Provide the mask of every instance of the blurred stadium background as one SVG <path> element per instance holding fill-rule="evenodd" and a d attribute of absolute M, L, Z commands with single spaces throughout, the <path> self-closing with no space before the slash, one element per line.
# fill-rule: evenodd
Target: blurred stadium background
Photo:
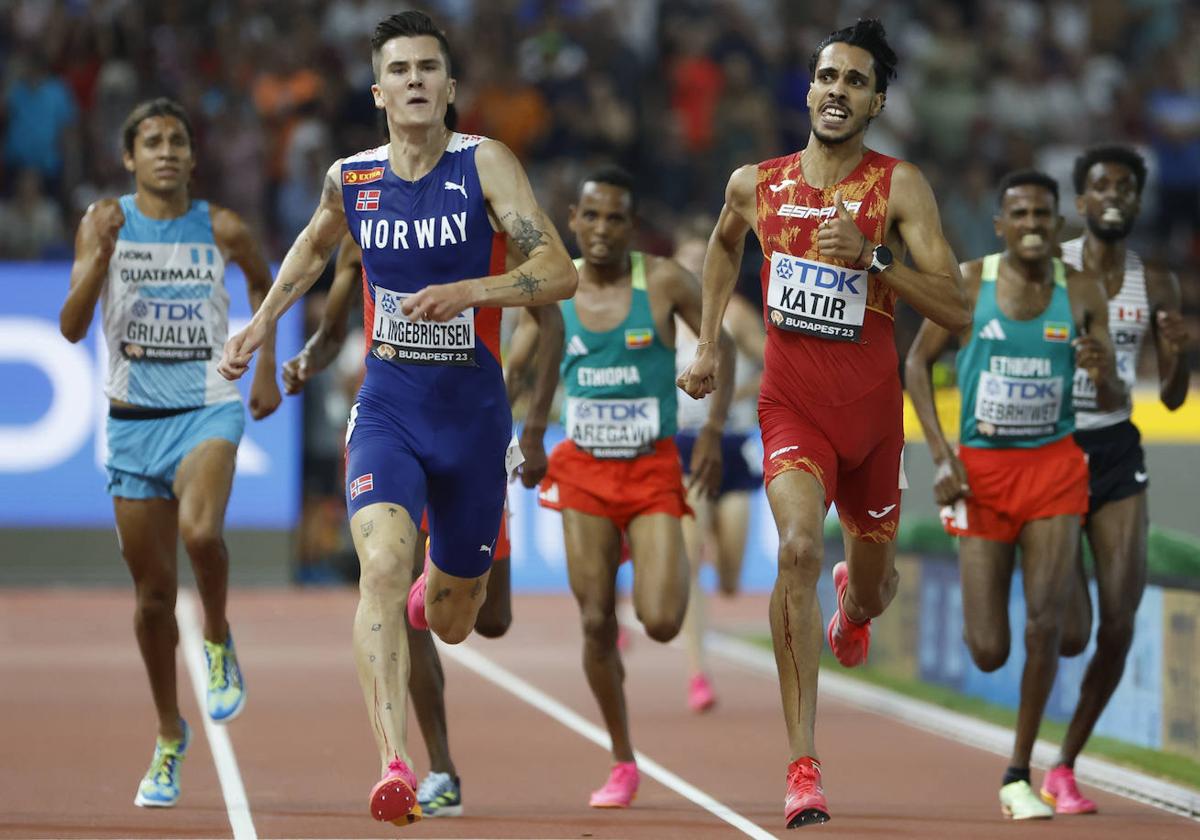
<path fill-rule="evenodd" d="M 1152 170 L 1133 244 L 1145 257 L 1178 273 L 1192 336 L 1200 336 L 1200 4 L 1186 0 L 905 0 L 810 3 L 779 0 L 430 0 L 420 5 L 444 25 L 454 46 L 460 129 L 501 139 L 523 159 L 542 202 L 570 244 L 566 216 L 580 176 L 596 163 L 616 161 L 635 173 L 641 190 L 639 248 L 666 255 L 706 239 L 732 168 L 800 148 L 808 137 L 806 95 L 810 49 L 824 34 L 861 16 L 880 16 L 902 61 L 883 113 L 868 132 L 868 146 L 919 163 L 935 188 L 950 243 L 964 261 L 993 250 L 994 183 L 1007 170 L 1035 165 L 1060 179 L 1069 236 L 1079 229 L 1069 174 L 1074 157 L 1092 142 L 1135 143 Z M 104 402 L 95 333 L 75 347 L 58 336 L 57 311 L 65 295 L 75 225 L 90 201 L 131 189 L 120 158 L 118 127 L 135 102 L 162 94 L 181 100 L 196 122 L 199 157 L 194 194 L 237 210 L 257 231 L 272 262 L 279 259 L 316 204 L 323 174 L 332 159 L 379 144 L 380 125 L 370 97 L 369 36 L 377 20 L 410 4 L 358 0 L 0 0 L 0 530 L 0 585 L 123 583 L 102 469 Z M 1176 415 L 1158 409 L 1153 362 L 1144 358 L 1138 410 L 1150 458 L 1154 588 L 1143 604 L 1135 659 L 1103 731 L 1200 760 L 1200 482 L 1200 387 Z M 353 578 L 355 562 L 344 526 L 340 446 L 361 348 L 350 347 L 339 364 L 265 423 L 248 425 L 229 520 L 235 583 L 336 583 Z M 983 679 L 961 655 L 952 550 L 934 522 L 929 455 L 916 439 L 909 448 L 904 542 L 907 594 L 896 606 L 889 660 L 897 672 L 1007 703 L 1021 662 Z M 558 517 L 537 512 L 531 493 L 513 490 L 514 572 L 518 591 L 567 591 Z M 746 588 L 764 592 L 773 580 L 774 534 L 762 499 L 755 502 Z M 279 362 L 293 354 L 319 319 L 328 275 L 281 329 Z M 1065 667 L 1052 714 L 1069 712 L 1080 674 Z M 758 303 L 757 248 L 750 248 L 738 290 Z M 896 329 L 902 355 L 919 322 L 905 309 Z M 241 279 L 230 272 L 236 319 L 248 317 Z"/>

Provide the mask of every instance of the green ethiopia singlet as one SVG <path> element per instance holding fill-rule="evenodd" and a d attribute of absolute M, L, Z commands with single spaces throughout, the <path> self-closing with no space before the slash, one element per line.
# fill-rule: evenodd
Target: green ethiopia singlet
<path fill-rule="evenodd" d="M 564 357 L 559 371 L 566 396 L 562 419 L 568 439 L 597 458 L 630 459 L 652 451 L 657 440 L 674 436 L 676 429 L 675 353 L 658 336 L 649 302 L 644 254 L 631 252 L 632 291 L 630 309 L 624 321 L 608 332 L 592 332 L 581 325 L 574 299 L 561 302 L 565 328 Z"/>
<path fill-rule="evenodd" d="M 1062 261 L 1054 260 L 1054 287 L 1049 304 L 1042 313 L 1028 320 L 1012 320 L 1003 314 L 996 299 L 997 277 L 1001 255 L 995 254 L 983 258 L 980 290 L 974 310 L 971 340 L 958 352 L 957 367 L 961 393 L 960 442 L 967 446 L 986 448 L 1035 448 L 1060 439 L 1074 432 L 1074 417 L 1071 388 L 1074 369 L 1074 349 L 1071 343 L 1076 336 Z"/>

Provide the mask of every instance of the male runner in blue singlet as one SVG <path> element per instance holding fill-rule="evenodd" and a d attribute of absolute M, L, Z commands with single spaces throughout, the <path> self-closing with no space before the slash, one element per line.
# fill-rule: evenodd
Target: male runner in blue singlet
<path fill-rule="evenodd" d="M 422 816 L 406 748 L 408 654 L 403 610 L 422 510 L 428 510 L 432 556 L 427 575 L 426 618 L 431 629 L 446 642 L 459 643 L 470 633 L 483 600 L 504 503 L 511 418 L 499 360 L 499 307 L 540 305 L 572 295 L 578 280 L 565 248 L 536 201 L 524 171 L 513 154 L 500 142 L 451 132 L 444 120 L 456 93 L 445 36 L 425 14 L 409 10 L 380 22 L 372 40 L 375 105 L 386 113 L 390 143 L 335 162 L 328 172 L 319 206 L 285 258 L 269 296 L 251 324 L 227 343 L 220 370 L 232 379 L 240 375 L 278 317 L 313 284 L 348 227 L 363 251 L 365 325 L 370 343 L 365 380 L 352 410 L 347 437 L 347 501 L 361 572 L 354 641 L 359 677 L 383 765 L 383 778 L 371 792 L 370 810 L 374 818 L 405 826 Z M 511 237 L 525 261 L 505 272 L 505 235 Z"/>
<path fill-rule="evenodd" d="M 73 343 L 85 338 L 99 300 L 109 361 L 105 392 L 110 400 L 107 466 L 120 548 L 134 580 L 136 593 L 135 631 L 148 674 L 158 718 L 158 737 L 151 766 L 139 785 L 134 804 L 144 807 L 171 807 L 179 800 L 179 768 L 191 737 L 178 707 L 175 665 L 178 632 L 174 611 L 177 587 L 176 542 L 182 538 L 193 567 L 204 614 L 205 651 L 209 666 L 207 712 L 215 722 L 228 722 L 243 710 L 245 693 L 225 613 L 229 560 L 222 534 L 244 417 L 237 388 L 217 374 L 217 357 L 227 335 L 229 295 L 223 279 L 226 262 L 238 263 L 246 277 L 251 306 L 258 308 L 270 287 L 270 270 L 244 222 L 231 211 L 191 198 L 188 186 L 196 159 L 191 126 L 184 109 L 169 99 L 155 99 L 136 106 L 123 125 L 124 166 L 135 179 L 135 193 L 94 203 L 80 222 L 68 296 L 59 315 L 62 334 Z M 273 332 L 267 332 L 251 390 L 250 411 L 255 420 L 271 414 L 281 401 L 275 374 Z"/>

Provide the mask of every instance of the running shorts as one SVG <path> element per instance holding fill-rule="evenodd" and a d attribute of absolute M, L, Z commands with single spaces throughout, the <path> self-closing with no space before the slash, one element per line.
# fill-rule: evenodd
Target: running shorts
<path fill-rule="evenodd" d="M 757 456 L 757 446 L 750 433 L 724 433 L 721 438 L 722 472 L 721 482 L 718 491 L 718 496 L 733 492 L 749 492 L 761 487 L 763 482 L 761 462 Z M 690 475 L 690 463 L 698 432 L 692 430 L 678 432 L 675 437 L 685 475 Z"/>
<path fill-rule="evenodd" d="M 1114 502 L 1145 492 L 1148 487 L 1148 476 L 1139 430 L 1131 421 L 1127 420 L 1103 428 L 1075 431 L 1075 441 L 1086 453 L 1090 478 L 1089 495 L 1089 513 L 1094 512 L 1108 502 Z"/>

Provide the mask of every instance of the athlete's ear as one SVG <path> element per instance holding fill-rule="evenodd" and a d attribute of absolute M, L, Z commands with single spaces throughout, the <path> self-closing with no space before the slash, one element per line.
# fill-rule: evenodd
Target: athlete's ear
<path fill-rule="evenodd" d="M 1086 220 L 1086 200 L 1084 195 L 1077 195 L 1074 200 L 1074 205 L 1078 214 L 1082 219 Z"/>
<path fill-rule="evenodd" d="M 873 98 L 869 111 L 869 115 L 872 119 L 880 114 L 884 107 L 886 99 L 886 94 L 882 92 L 878 92 Z"/>
<path fill-rule="evenodd" d="M 577 205 L 571 204 L 568 209 L 569 216 L 568 217 L 568 226 L 570 230 L 575 231 L 575 227 L 577 215 Z"/>
<path fill-rule="evenodd" d="M 133 156 L 129 151 L 123 151 L 122 155 L 123 165 L 126 171 L 131 174 L 135 174 L 135 164 Z"/>
<path fill-rule="evenodd" d="M 377 83 L 373 83 L 370 88 L 375 106 L 377 110 L 383 110 L 385 108 L 381 89 Z"/>
<path fill-rule="evenodd" d="M 1002 213 L 998 213 L 993 216 L 993 228 L 996 235 L 1002 242 L 1005 241 L 1005 235 L 1003 225 Z"/>
<path fill-rule="evenodd" d="M 451 77 L 448 81 L 448 94 L 447 103 L 452 105 L 455 101 L 456 93 L 456 79 Z"/>

